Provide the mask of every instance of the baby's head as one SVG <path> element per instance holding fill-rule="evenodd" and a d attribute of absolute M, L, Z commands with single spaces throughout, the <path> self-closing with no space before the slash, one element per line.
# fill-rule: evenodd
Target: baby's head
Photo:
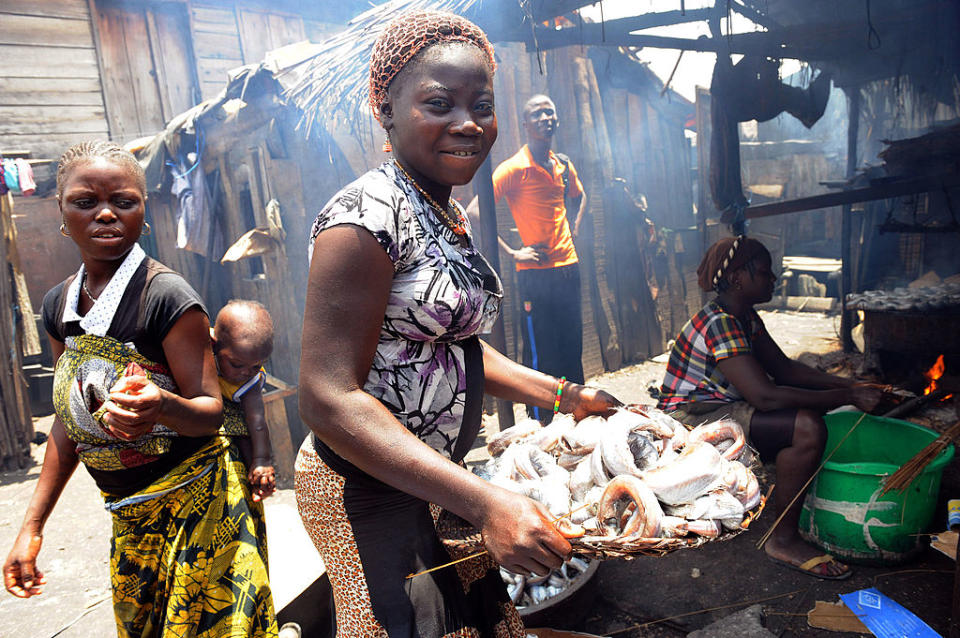
<path fill-rule="evenodd" d="M 221 309 L 216 318 L 214 327 L 211 331 L 214 352 L 220 376 L 232 383 L 244 383 L 256 374 L 272 353 L 274 328 L 270 314 L 263 305 L 256 301 L 244 300 L 232 300 Z"/>

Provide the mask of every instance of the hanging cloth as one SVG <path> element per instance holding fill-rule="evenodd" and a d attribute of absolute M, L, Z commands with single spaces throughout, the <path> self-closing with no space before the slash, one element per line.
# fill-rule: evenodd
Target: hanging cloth
<path fill-rule="evenodd" d="M 25 196 L 29 196 L 33 195 L 36 189 L 36 184 L 34 180 L 32 167 L 28 161 L 24 159 L 14 160 L 18 170 L 18 179 L 21 192 Z"/>
<path fill-rule="evenodd" d="M 8 189 L 15 194 L 20 194 L 19 171 L 15 160 L 7 159 L 3 160 L 4 172 L 4 181 Z"/>
<path fill-rule="evenodd" d="M 171 193 L 176 197 L 178 202 L 176 247 L 181 249 L 207 256 L 212 231 L 214 235 L 214 254 L 219 254 L 222 249 L 221 233 L 219 228 L 210 228 L 215 222 L 212 213 L 206 178 L 201 166 L 204 142 L 201 128 L 196 135 L 194 158 L 192 165 L 187 157 L 180 157 L 176 163 L 168 161 L 167 165 L 172 175 Z"/>

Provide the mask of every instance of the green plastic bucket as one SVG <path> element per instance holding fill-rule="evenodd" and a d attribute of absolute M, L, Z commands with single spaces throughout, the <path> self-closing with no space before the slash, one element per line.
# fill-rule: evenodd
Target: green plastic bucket
<path fill-rule="evenodd" d="M 903 492 L 891 491 L 880 497 L 883 480 L 939 436 L 935 431 L 904 421 L 867 415 L 824 466 L 808 492 L 802 509 L 799 527 L 804 538 L 844 561 L 865 564 L 895 564 L 907 560 L 922 547 L 920 533 L 926 531 L 934 515 L 943 469 L 954 456 L 953 445 L 946 447 Z M 842 412 L 825 416 L 829 435 L 824 454 L 829 454 L 860 419 L 860 412 Z"/>

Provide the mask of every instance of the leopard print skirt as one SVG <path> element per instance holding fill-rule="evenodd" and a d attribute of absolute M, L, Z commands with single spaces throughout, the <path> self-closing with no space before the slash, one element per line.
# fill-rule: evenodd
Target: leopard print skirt
<path fill-rule="evenodd" d="M 459 558 L 445 549 L 435 530 L 437 508 L 374 479 L 337 455 L 310 434 L 301 447 L 295 466 L 295 485 L 298 508 L 305 527 L 323 559 L 332 587 L 338 636 L 407 638 L 524 638 L 526 633 L 519 615 L 509 598 L 495 563 L 486 555 L 411 579 L 406 576 Z"/>

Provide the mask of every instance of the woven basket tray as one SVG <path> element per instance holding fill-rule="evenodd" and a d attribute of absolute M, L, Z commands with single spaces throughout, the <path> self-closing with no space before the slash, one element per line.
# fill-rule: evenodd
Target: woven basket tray
<path fill-rule="evenodd" d="M 641 538 L 628 541 L 587 535 L 579 538 L 568 539 L 572 546 L 574 554 L 591 560 L 630 559 L 639 556 L 653 556 L 660 557 L 677 550 L 695 548 L 710 543 L 722 542 L 735 537 L 747 529 L 751 521 L 758 517 L 764 506 L 765 497 L 759 505 L 745 516 L 744 521 L 747 525 L 732 531 L 725 531 L 717 537 L 712 539 L 694 535 L 676 538 Z M 485 549 L 481 536 L 480 531 L 459 517 L 444 511 L 437 521 L 437 530 L 444 545 L 455 555 L 467 554 Z"/>

